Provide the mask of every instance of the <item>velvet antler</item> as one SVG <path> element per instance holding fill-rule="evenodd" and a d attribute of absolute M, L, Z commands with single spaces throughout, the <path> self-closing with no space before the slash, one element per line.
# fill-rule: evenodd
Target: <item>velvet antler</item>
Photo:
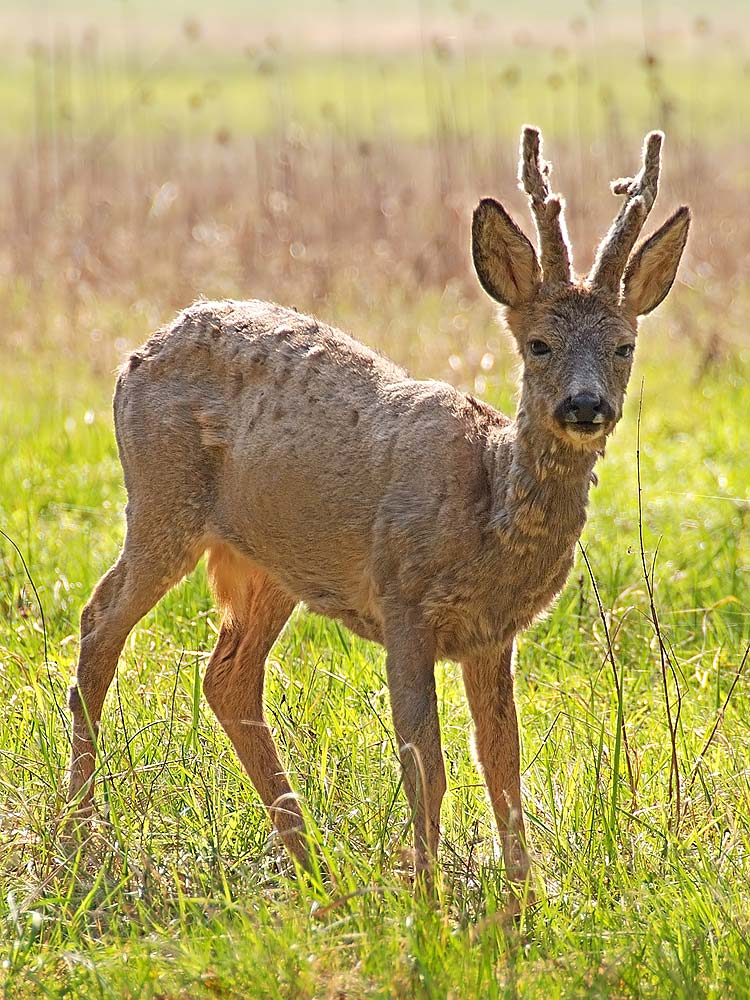
<path fill-rule="evenodd" d="M 560 195 L 551 193 L 549 182 L 551 166 L 541 158 L 541 135 L 538 129 L 526 125 L 522 131 L 519 170 L 520 185 L 528 196 L 538 235 L 540 260 L 544 283 L 571 284 L 571 251 L 565 228 L 563 212 L 564 203 Z"/>
<path fill-rule="evenodd" d="M 598 248 L 595 260 L 588 277 L 588 283 L 591 287 L 619 296 L 621 281 L 627 262 L 657 195 L 661 161 L 660 156 L 662 142 L 664 137 L 662 132 L 655 131 L 648 134 L 644 140 L 642 168 L 634 178 L 622 178 L 612 182 L 611 188 L 614 194 L 625 194 L 625 200 L 609 230 Z"/>

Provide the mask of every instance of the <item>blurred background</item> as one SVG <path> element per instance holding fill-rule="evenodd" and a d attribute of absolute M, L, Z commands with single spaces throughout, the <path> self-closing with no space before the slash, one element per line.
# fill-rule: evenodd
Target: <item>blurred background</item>
<path fill-rule="evenodd" d="M 528 231 L 533 229 L 515 179 L 519 128 L 527 120 L 542 127 L 555 172 L 552 185 L 565 194 L 577 268 L 584 270 L 617 208 L 608 181 L 637 168 L 643 132 L 662 127 L 667 134 L 661 194 L 651 220 L 657 225 L 678 203 L 690 202 L 696 217 L 678 289 L 665 309 L 664 326 L 696 345 L 698 366 L 747 347 L 750 60 L 748 6 L 741 0 L 645 0 L 627 9 L 611 0 L 406 0 L 319 0 L 315 3 L 216 0 L 210 7 L 180 0 L 70 0 L 66 3 L 4 0 L 0 14 L 0 298 L 2 351 L 52 346 L 109 371 L 125 352 L 197 295 L 269 298 L 318 313 L 424 373 L 481 389 L 501 347 L 469 263 L 469 225 L 472 206 L 484 193 L 500 197 Z"/>

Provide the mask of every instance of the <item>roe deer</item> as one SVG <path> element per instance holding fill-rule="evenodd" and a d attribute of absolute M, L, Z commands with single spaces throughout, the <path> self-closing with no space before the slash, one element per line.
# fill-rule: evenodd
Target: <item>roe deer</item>
<path fill-rule="evenodd" d="M 482 287 L 503 306 L 524 365 L 519 407 L 514 421 L 443 382 L 419 381 L 344 334 L 294 311 L 260 301 L 198 301 L 131 355 L 120 372 L 114 399 L 115 430 L 128 494 L 126 538 L 120 558 L 99 582 L 82 614 L 80 657 L 71 696 L 73 739 L 69 794 L 80 810 L 92 805 L 96 738 L 103 702 L 125 639 L 135 623 L 207 553 L 210 580 L 224 619 L 204 680 L 205 696 L 232 742 L 287 848 L 304 865 L 309 859 L 302 815 L 279 758 L 263 709 L 265 659 L 298 601 L 387 648 L 386 668 L 406 792 L 413 815 L 416 868 L 428 874 L 438 849 L 440 808 L 446 786 L 434 681 L 436 657 L 459 660 L 475 728 L 475 746 L 500 832 L 508 881 L 523 884 L 530 873 L 523 823 L 512 659 L 514 636 L 549 606 L 565 582 L 584 523 L 593 467 L 621 415 L 640 315 L 659 305 L 673 283 L 689 229 L 689 209 L 683 206 L 633 252 L 635 242 L 656 197 L 662 134 L 647 135 L 639 174 L 612 184 L 625 199 L 585 280 L 574 276 L 559 196 L 551 193 L 538 130 L 526 126 L 521 139 L 520 178 L 536 223 L 539 253 L 499 203 L 485 198 L 473 213 L 473 259 Z"/>

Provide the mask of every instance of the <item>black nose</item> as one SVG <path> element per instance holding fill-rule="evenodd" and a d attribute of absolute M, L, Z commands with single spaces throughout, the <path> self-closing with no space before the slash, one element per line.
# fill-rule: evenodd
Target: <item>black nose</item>
<path fill-rule="evenodd" d="M 584 393 L 566 399 L 557 407 L 556 418 L 563 424 L 585 424 L 589 425 L 609 423 L 613 416 L 613 410 L 610 404 L 600 396 Z"/>
<path fill-rule="evenodd" d="M 593 423 L 596 416 L 602 412 L 602 407 L 603 401 L 601 397 L 588 394 L 582 394 L 566 399 L 566 418 L 568 422 Z"/>

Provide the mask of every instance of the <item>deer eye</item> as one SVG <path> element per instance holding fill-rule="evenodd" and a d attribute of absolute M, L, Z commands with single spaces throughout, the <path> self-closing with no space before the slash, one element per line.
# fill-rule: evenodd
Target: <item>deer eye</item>
<path fill-rule="evenodd" d="M 538 356 L 549 354 L 551 350 L 549 346 L 545 341 L 538 339 L 534 339 L 529 342 L 529 349 L 533 355 Z"/>
<path fill-rule="evenodd" d="M 634 350 L 634 345 L 627 343 L 621 345 L 615 350 L 615 354 L 619 357 L 624 358 L 629 358 L 633 356 Z"/>

